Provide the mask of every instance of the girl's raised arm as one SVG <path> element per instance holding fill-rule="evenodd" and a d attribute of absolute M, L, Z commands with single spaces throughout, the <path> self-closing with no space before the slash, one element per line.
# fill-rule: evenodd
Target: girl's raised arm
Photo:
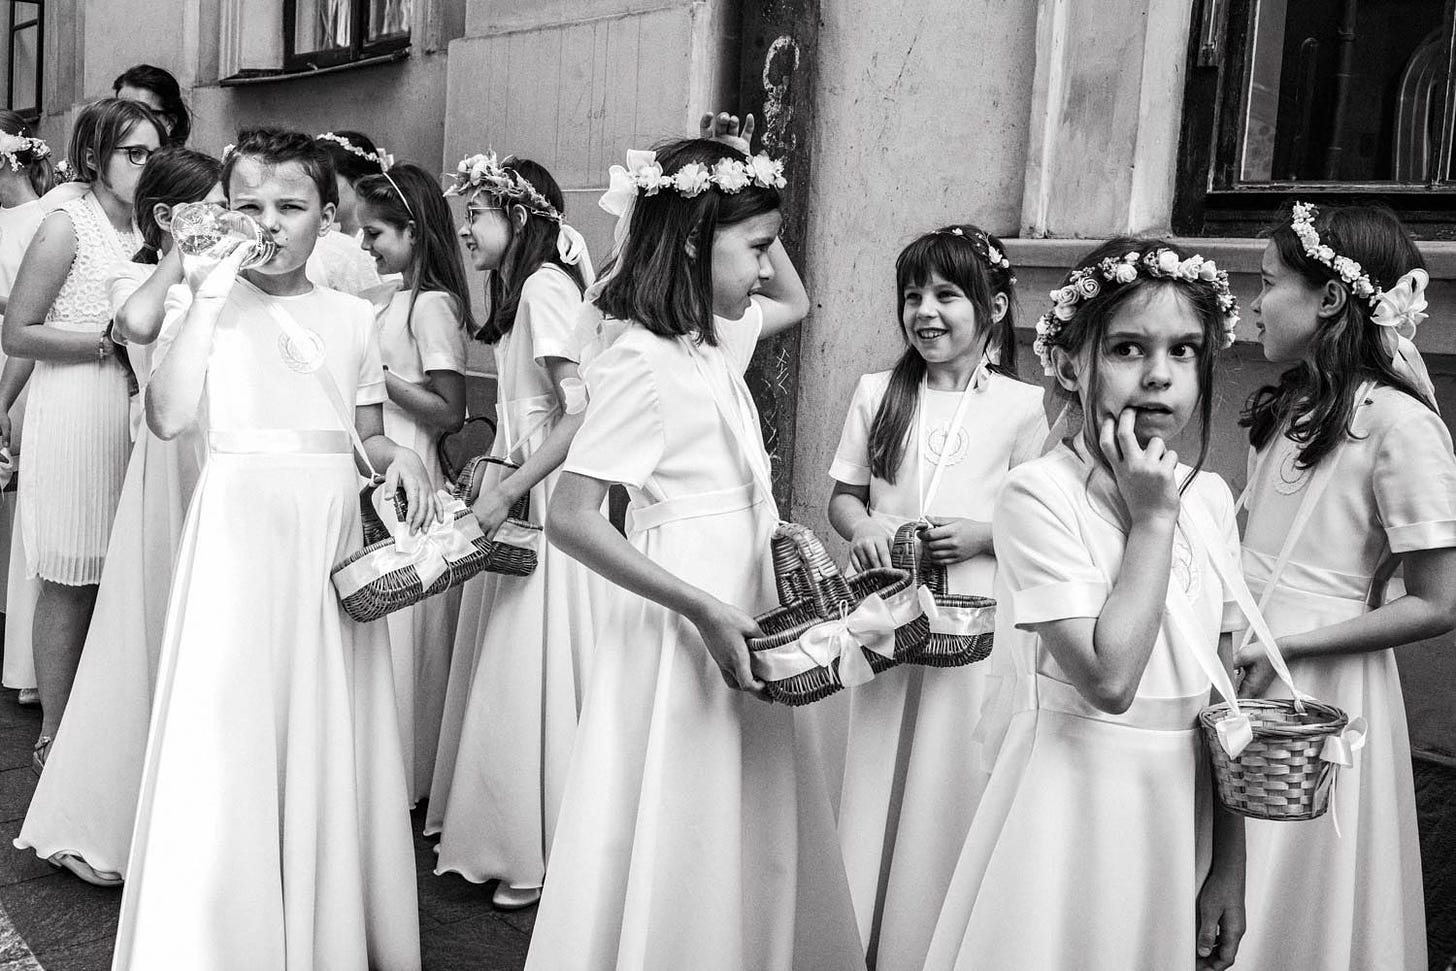
<path fill-rule="evenodd" d="M 798 324 L 806 317 L 810 309 L 810 301 L 801 279 L 780 239 L 775 239 L 767 254 L 775 272 L 772 278 L 757 295 L 763 315 L 763 325 L 760 338 L 767 338 Z"/>
<path fill-rule="evenodd" d="M 110 339 L 96 335 L 43 327 L 45 319 L 69 275 L 77 250 L 77 240 L 70 216 L 62 211 L 47 216 L 25 253 L 12 290 L 0 337 L 0 345 L 7 355 L 39 360 L 81 362 L 115 354 Z"/>
<path fill-rule="evenodd" d="M 117 331 L 129 344 L 146 345 L 155 341 L 160 331 L 164 316 L 166 294 L 169 288 L 184 281 L 180 249 L 174 246 L 147 279 L 138 286 L 115 313 L 114 320 Z"/>

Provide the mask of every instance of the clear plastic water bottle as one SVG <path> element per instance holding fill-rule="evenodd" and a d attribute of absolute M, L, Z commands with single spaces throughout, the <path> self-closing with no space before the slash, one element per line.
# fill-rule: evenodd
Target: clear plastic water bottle
<path fill-rule="evenodd" d="M 207 256 L 220 260 L 226 258 L 240 246 L 249 246 L 252 251 L 241 265 L 244 269 L 265 264 L 276 254 L 277 246 L 267 232 L 246 214 L 229 210 L 215 203 L 195 202 L 179 205 L 172 210 L 171 236 L 184 255 Z"/>

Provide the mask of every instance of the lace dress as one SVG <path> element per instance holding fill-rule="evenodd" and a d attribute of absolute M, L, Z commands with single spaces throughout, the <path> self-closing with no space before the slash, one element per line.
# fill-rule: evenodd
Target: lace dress
<path fill-rule="evenodd" d="M 114 513 L 122 487 L 129 454 L 129 399 L 124 371 L 115 359 L 78 361 L 37 361 L 30 383 L 27 417 L 26 473 L 21 480 L 20 514 L 29 575 L 68 585 L 99 584 Z M 74 225 L 77 242 L 75 259 L 43 326 L 99 336 L 112 318 L 106 282 L 115 263 L 127 261 L 139 244 L 135 233 L 117 233 L 92 193 L 88 193 L 62 206 Z"/>

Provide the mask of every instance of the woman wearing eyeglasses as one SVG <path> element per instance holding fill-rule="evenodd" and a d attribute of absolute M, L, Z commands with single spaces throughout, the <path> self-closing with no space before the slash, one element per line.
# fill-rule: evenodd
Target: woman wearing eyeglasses
<path fill-rule="evenodd" d="M 0 416 L 9 410 L 33 363 L 26 417 L 27 464 L 20 486 L 20 520 L 28 573 L 42 580 L 32 633 L 37 683 L 43 709 L 42 732 L 35 746 L 33 767 L 40 771 L 59 726 L 87 632 L 130 448 L 127 376 L 107 331 L 111 315 L 106 283 L 112 266 L 129 260 L 141 244 L 132 217 L 133 195 L 144 165 L 166 138 L 165 126 L 147 106 L 134 100 L 106 99 L 84 107 L 76 119 L 69 146 L 69 164 L 90 188 L 46 217 L 22 260 L 0 331 L 0 345 L 10 358 L 0 381 Z M 0 438 L 8 436 L 8 423 L 0 422 Z"/>

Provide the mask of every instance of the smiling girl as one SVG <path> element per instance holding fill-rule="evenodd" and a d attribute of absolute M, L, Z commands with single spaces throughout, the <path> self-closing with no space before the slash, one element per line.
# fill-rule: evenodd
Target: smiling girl
<path fill-rule="evenodd" d="M 1212 791 L 1196 723 L 1220 661 L 1221 634 L 1235 619 L 1209 557 L 1234 557 L 1238 542 L 1232 497 L 1222 479 L 1200 470 L 1212 406 L 1214 357 L 1231 339 L 1236 307 L 1215 265 L 1160 240 L 1123 238 L 1088 253 L 1057 292 L 1057 306 L 1038 322 L 1038 350 L 1064 396 L 1072 397 L 1083 416 L 1083 428 L 1044 457 L 1013 470 L 991 516 L 997 560 L 996 701 L 977 730 L 978 742 L 999 750 L 951 880 L 924 966 L 932 971 L 975 968 L 1220 969 L 1231 964 L 1243 926 L 1243 849 L 1241 820 L 1220 809 L 1214 812 L 1211 849 L 1204 843 Z M 1197 414 L 1202 428 L 1198 462 L 1182 466 L 1170 445 Z"/>
<path fill-rule="evenodd" d="M 857 570 L 890 566 L 890 539 L 901 524 L 923 520 L 931 524 L 922 537 L 934 561 L 948 568 L 948 592 L 990 597 L 995 573 L 990 524 L 992 506 L 1009 469 L 1039 456 L 1048 432 L 1040 388 L 1014 380 L 1013 273 L 999 239 L 971 225 L 954 225 L 926 234 L 904 248 L 896 263 L 900 333 L 906 347 L 894 369 L 866 375 L 859 381 L 830 474 L 835 482 L 829 505 L 830 522 L 852 544 L 851 559 Z M 889 670 L 851 692 L 849 735 L 839 828 L 862 934 L 882 969 L 919 969 L 979 792 L 964 753 L 986 697 L 985 664 L 946 668 L 907 665 Z"/>
<path fill-rule="evenodd" d="M 355 187 L 362 248 L 373 257 L 380 275 L 401 274 L 403 285 L 380 316 L 380 341 L 388 398 L 384 404 L 385 435 L 420 455 L 435 490 L 447 487 L 434 443 L 441 434 L 459 428 L 465 416 L 465 333 L 473 327 L 465 274 L 449 208 L 434 177 L 418 166 L 401 163 L 384 174 L 362 177 Z M 388 615 L 401 736 L 412 803 L 429 793 L 459 605 L 459 592 L 451 591 Z"/>

